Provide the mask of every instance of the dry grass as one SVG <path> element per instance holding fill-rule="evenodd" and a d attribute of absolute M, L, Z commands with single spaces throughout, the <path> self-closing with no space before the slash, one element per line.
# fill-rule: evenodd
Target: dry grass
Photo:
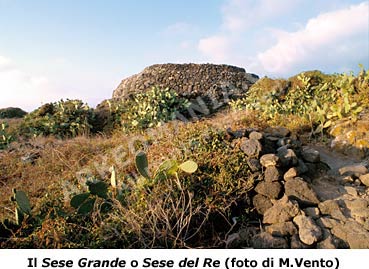
<path fill-rule="evenodd" d="M 82 192 L 85 187 L 84 183 L 87 177 L 93 177 L 108 181 L 110 176 L 109 167 L 115 166 L 119 182 L 134 188 L 136 183 L 128 178 L 136 177 L 134 158 L 137 150 L 145 149 L 148 153 L 151 172 L 164 160 L 171 159 L 181 161 L 191 158 L 198 158 L 198 163 L 206 167 L 219 160 L 218 166 L 229 159 L 223 156 L 226 152 L 194 154 L 189 151 L 189 142 L 204 135 L 210 130 L 217 130 L 248 128 L 263 128 L 267 124 L 257 115 L 244 111 L 240 112 L 220 113 L 211 118 L 190 123 L 170 122 L 160 127 L 143 132 L 127 135 L 118 132 L 109 137 L 100 136 L 92 137 L 79 137 L 67 140 L 58 140 L 54 138 L 37 138 L 21 142 L 15 142 L 6 150 L 0 153 L 0 182 L 3 191 L 0 200 L 0 209 L 1 219 L 9 218 L 13 219 L 13 206 L 9 200 L 13 188 L 20 189 L 26 192 L 30 198 L 34 213 L 42 216 L 43 220 L 31 237 L 16 235 L 7 246 L 24 247 L 104 247 L 160 247 L 182 247 L 195 246 L 195 242 L 203 242 L 198 247 L 206 246 L 208 240 L 214 245 L 221 245 L 228 230 L 232 228 L 227 211 L 237 203 L 232 194 L 202 203 L 193 200 L 194 191 L 199 192 L 197 198 L 206 196 L 207 191 L 212 191 L 211 196 L 216 197 L 217 189 L 207 189 L 205 185 L 197 190 L 198 183 L 206 174 L 200 174 L 197 179 L 183 178 L 187 183 L 179 188 L 180 184 L 170 181 L 147 193 L 134 194 L 128 199 L 129 205 L 125 206 L 115 204 L 118 209 L 106 219 L 98 214 L 93 214 L 89 220 L 74 217 L 60 218 L 56 212 L 63 211 L 73 217 L 74 210 L 68 205 L 72 194 Z M 229 175 L 225 171 L 218 174 L 218 179 L 214 178 L 218 188 L 227 187 Z M 31 161 L 24 161 L 25 156 L 31 156 Z M 140 196 L 144 201 L 142 208 L 142 202 L 137 200 Z M 220 229 L 224 229 L 222 235 L 218 234 Z M 218 223 L 220 227 L 215 227 L 213 223 Z"/>
<path fill-rule="evenodd" d="M 227 111 L 199 121 L 187 123 L 173 121 L 156 128 L 127 135 L 119 131 L 110 136 L 79 137 L 67 140 L 60 140 L 50 137 L 12 143 L 8 149 L 0 153 L 0 183 L 4 192 L 0 199 L 0 207 L 1 219 L 13 218 L 13 206 L 9 200 L 13 188 L 20 189 L 26 192 L 30 198 L 34 214 L 38 216 L 32 235 L 19 233 L 14 236 L 7 243 L 6 247 L 52 247 L 56 248 L 75 247 L 137 247 L 141 248 L 158 247 L 180 248 L 193 247 L 217 247 L 224 246 L 225 236 L 235 228 L 230 211 L 236 211 L 245 216 L 245 222 L 239 225 L 246 225 L 250 210 L 245 198 L 253 186 L 253 179 L 247 174 L 243 154 L 230 146 L 225 130 L 229 128 L 235 130 L 248 128 L 263 129 L 269 125 L 286 125 L 297 134 L 303 132 L 309 124 L 300 118 L 292 116 L 278 117 L 268 122 L 258 113 L 247 111 Z M 88 218 L 76 215 L 69 203 L 72 195 L 86 191 L 85 180 L 91 177 L 109 182 L 111 165 L 115 167 L 119 184 L 123 184 L 130 192 L 126 198 L 125 205 L 113 199 L 114 211 L 107 215 L 100 214 L 98 209 Z M 154 171 L 162 161 L 170 159 L 181 161 L 192 159 L 200 165 L 199 172 L 192 176 L 181 175 L 181 183 L 170 179 L 151 189 L 140 188 L 133 159 L 138 149 L 146 151 L 149 157 L 150 170 Z M 207 137 L 211 137 L 209 141 L 194 151 L 191 144 L 206 141 Z M 25 156 L 31 156 L 31 161 L 24 161 Z"/>

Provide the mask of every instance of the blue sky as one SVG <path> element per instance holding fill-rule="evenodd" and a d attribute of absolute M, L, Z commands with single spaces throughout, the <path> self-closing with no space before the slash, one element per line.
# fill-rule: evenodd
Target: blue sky
<path fill-rule="evenodd" d="M 79 98 L 93 106 L 109 97 L 121 79 L 141 71 L 145 67 L 152 64 L 172 62 L 177 63 L 224 63 L 240 66 L 260 76 L 287 77 L 305 70 L 319 69 L 329 73 L 357 70 L 359 62 L 369 69 L 369 1 L 357 0 L 258 0 L 183 0 L 179 1 L 161 0 L 66 0 L 60 1 L 38 0 L 0 0 L 0 107 L 19 106 L 29 111 L 44 103 L 69 98 Z"/>

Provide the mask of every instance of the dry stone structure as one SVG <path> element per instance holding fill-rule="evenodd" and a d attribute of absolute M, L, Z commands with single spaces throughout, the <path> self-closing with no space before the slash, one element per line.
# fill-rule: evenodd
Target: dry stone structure
<path fill-rule="evenodd" d="M 200 64 L 156 64 L 146 68 L 140 73 L 124 79 L 113 93 L 113 98 L 127 98 L 137 92 L 144 91 L 154 86 L 165 88 L 169 88 L 176 91 L 181 96 L 193 101 L 200 96 L 205 103 L 215 106 L 214 102 L 218 104 L 228 98 L 237 98 L 237 95 L 248 90 L 249 87 L 259 79 L 257 75 L 246 73 L 245 69 L 228 65 Z"/>
<path fill-rule="evenodd" d="M 255 187 L 252 196 L 252 202 L 263 229 L 257 230 L 253 227 L 242 228 L 238 231 L 229 235 L 226 241 L 226 248 L 241 248 L 245 247 L 262 248 L 359 248 L 369 249 L 369 162 L 363 160 L 359 163 L 346 163 L 346 159 L 341 159 L 340 155 L 335 154 L 330 156 L 323 150 L 317 150 L 312 145 L 304 146 L 297 136 L 291 134 L 288 129 L 280 127 L 266 129 L 262 132 L 253 129 L 245 130 L 245 132 L 228 130 L 229 135 L 235 139 L 234 145 L 238 145 L 248 157 L 245 161 L 249 166 L 255 179 Z"/>

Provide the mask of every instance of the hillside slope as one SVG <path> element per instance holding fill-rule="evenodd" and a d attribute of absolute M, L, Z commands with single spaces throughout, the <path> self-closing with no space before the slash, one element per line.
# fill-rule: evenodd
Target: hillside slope
<path fill-rule="evenodd" d="M 3 191 L 0 201 L 1 208 L 0 243 L 3 248 L 131 248 L 244 247 L 271 248 L 369 248 L 368 144 L 369 73 L 363 70 L 357 76 L 344 74 L 326 75 L 316 71 L 302 73 L 287 80 L 263 78 L 236 99 L 232 100 L 219 112 L 212 114 L 188 110 L 187 101 L 172 91 L 155 88 L 132 99 L 106 103 L 108 108 L 104 123 L 98 122 L 97 112 L 80 101 L 70 100 L 44 105 L 21 120 L 2 127 L 0 137 L 4 149 L 0 151 L 0 181 Z"/>

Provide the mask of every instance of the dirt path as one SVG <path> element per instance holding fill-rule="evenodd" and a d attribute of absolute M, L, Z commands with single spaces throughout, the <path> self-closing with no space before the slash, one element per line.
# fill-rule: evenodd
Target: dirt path
<path fill-rule="evenodd" d="M 358 175 L 368 173 L 369 164 L 367 160 L 357 160 L 331 150 L 328 147 L 312 145 L 312 147 L 320 152 L 321 161 L 325 163 L 330 167 L 329 171 L 321 176 L 314 179 L 312 183 L 312 187 L 318 196 L 321 202 L 319 206 L 321 216 L 320 220 L 321 228 L 326 231 L 329 231 L 329 235 L 344 242 L 344 247 L 357 248 L 369 248 L 369 189 L 358 180 Z M 328 220 L 332 223 L 328 225 L 324 224 L 324 220 Z M 334 245 L 339 247 L 340 244 L 335 243 Z"/>
<path fill-rule="evenodd" d="M 356 159 L 337 152 L 332 151 L 331 149 L 325 146 L 319 145 L 308 145 L 311 147 L 319 151 L 320 153 L 320 157 L 322 162 L 326 163 L 330 168 L 329 174 L 333 175 L 337 175 L 339 174 L 338 170 L 343 167 L 355 165 L 366 165 L 367 161 L 360 160 L 356 160 Z"/>

